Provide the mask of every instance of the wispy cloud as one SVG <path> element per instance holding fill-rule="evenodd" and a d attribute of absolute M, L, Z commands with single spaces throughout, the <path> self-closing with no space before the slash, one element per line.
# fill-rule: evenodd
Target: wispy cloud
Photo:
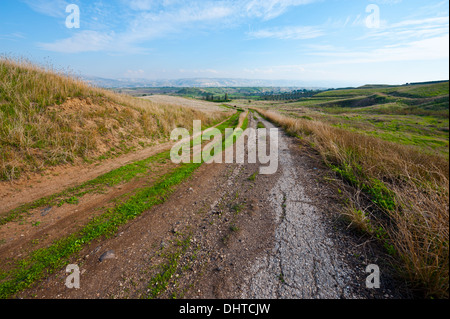
<path fill-rule="evenodd" d="M 51 43 L 38 43 L 39 47 L 45 50 L 56 52 L 65 53 L 96 52 L 105 50 L 113 52 L 123 51 L 124 49 L 129 50 L 135 50 L 134 48 L 126 46 L 126 43 L 121 43 L 117 41 L 117 36 L 114 32 L 106 33 L 86 30 L 78 32 L 73 36 L 68 38 L 55 41 Z"/>
<path fill-rule="evenodd" d="M 130 0 L 132 1 L 128 1 L 128 5 L 134 10 L 142 11 L 146 11 L 151 9 L 154 8 L 155 1 L 149 0 Z"/>
<path fill-rule="evenodd" d="M 420 40 L 394 45 L 386 45 L 380 48 L 365 50 L 338 50 L 332 47 L 320 47 L 315 51 L 309 53 L 310 55 L 326 57 L 328 61 L 320 64 L 353 64 L 376 63 L 384 62 L 407 61 L 416 61 L 449 59 L 449 34 L 443 36 Z"/>
<path fill-rule="evenodd" d="M 83 24 L 97 28 L 78 32 L 69 38 L 57 40 L 51 43 L 40 43 L 39 45 L 42 49 L 60 52 L 72 53 L 99 51 L 108 51 L 117 52 L 123 50 L 127 53 L 146 52 L 139 47 L 144 42 L 173 35 L 186 34 L 190 31 L 203 32 L 226 28 L 231 28 L 241 24 L 249 19 L 269 20 L 284 14 L 288 8 L 312 3 L 319 0 L 223 0 L 217 1 L 209 0 L 205 1 L 196 0 L 187 2 L 179 0 L 134 0 L 130 1 L 122 1 L 123 10 L 109 18 L 124 22 L 120 29 L 114 28 L 115 32 L 110 32 L 111 28 L 102 28 L 101 23 L 97 18 Z M 292 39 L 303 39 L 316 37 L 321 35 L 320 30 L 308 27 L 291 27 L 278 30 L 261 30 L 250 35 L 255 38 L 274 37 Z M 33 10 L 56 17 L 57 12 L 64 12 L 61 8 L 66 2 L 62 0 L 51 0 L 52 4 L 47 4 L 42 0 L 35 1 L 25 0 Z M 84 19 L 88 19 L 85 14 Z"/>
<path fill-rule="evenodd" d="M 310 39 L 319 37 L 324 35 L 324 32 L 319 27 L 305 26 L 291 26 L 287 27 L 266 29 L 255 31 L 248 32 L 248 36 L 255 39 L 272 38 L 287 40 L 291 40 Z"/>
<path fill-rule="evenodd" d="M 448 34 L 449 32 L 449 16 L 445 17 L 436 17 L 401 21 L 396 23 L 388 24 L 389 23 L 382 24 L 382 28 L 374 29 L 359 39 L 378 38 L 382 38 L 386 40 L 400 41 L 401 42 L 407 41 L 413 38 L 420 39 L 428 38 Z"/>
<path fill-rule="evenodd" d="M 46 50 L 57 52 L 72 53 L 105 51 L 110 52 L 143 53 L 147 51 L 140 47 L 141 43 L 175 34 L 183 33 L 190 29 L 199 29 L 218 24 L 219 20 L 228 17 L 234 12 L 220 3 L 210 2 L 201 4 L 199 2 L 173 7 L 173 3 L 167 0 L 157 4 L 165 10 L 151 10 L 157 5 L 156 1 L 135 0 L 127 4 L 120 13 L 110 13 L 109 21 L 104 17 L 100 21 L 97 15 L 91 14 L 93 18 L 89 19 L 85 14 L 83 24 L 95 28 L 91 30 L 80 30 L 70 37 L 49 43 L 38 43 L 39 47 Z M 111 25 L 111 20 L 125 22 L 121 25 Z M 45 11 L 44 7 L 38 9 Z"/>
<path fill-rule="evenodd" d="M 379 28 L 370 29 L 366 27 L 360 30 L 366 30 L 364 35 L 354 39 L 354 44 L 351 48 L 339 47 L 328 45 L 321 45 L 309 46 L 309 55 L 317 57 L 325 57 L 327 61 L 323 63 L 328 65 L 345 64 L 356 64 L 390 62 L 401 61 L 428 61 L 444 59 L 448 59 L 449 55 L 449 16 L 432 16 L 434 17 L 408 18 L 395 22 L 390 22 L 383 20 Z M 359 25 L 362 19 L 356 19 L 354 24 Z M 395 4 L 395 1 L 387 1 L 383 4 Z M 326 25 L 331 25 L 329 20 Z"/>
<path fill-rule="evenodd" d="M 65 10 L 69 2 L 62 0 L 21 0 L 24 2 L 33 10 L 37 12 L 48 16 L 61 18 L 65 16 Z"/>
<path fill-rule="evenodd" d="M 15 41 L 21 39 L 25 39 L 26 37 L 23 33 L 19 32 L 13 32 L 15 33 L 5 34 L 0 34 L 0 39 L 4 40 L 8 40 Z"/>
<path fill-rule="evenodd" d="M 317 2 L 317 0 L 252 0 L 250 1 L 243 1 L 245 4 L 245 11 L 249 16 L 253 16 L 261 18 L 265 20 L 269 20 L 277 17 L 281 15 L 287 11 L 290 7 L 304 5 L 312 3 Z"/>

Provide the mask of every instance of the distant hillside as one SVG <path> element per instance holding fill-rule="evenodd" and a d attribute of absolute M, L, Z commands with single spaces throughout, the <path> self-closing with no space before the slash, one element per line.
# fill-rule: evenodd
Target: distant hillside
<path fill-rule="evenodd" d="M 130 79 L 116 79 L 118 80 L 87 76 L 83 76 L 82 79 L 92 85 L 107 88 L 159 88 L 164 87 L 187 88 L 194 88 L 192 87 L 203 88 L 232 87 L 281 87 L 304 88 L 326 88 L 335 87 L 335 83 L 328 81 L 305 81 L 283 80 L 270 80 L 248 79 L 222 78 L 190 78 L 184 79 L 162 80 Z"/>
<path fill-rule="evenodd" d="M 199 119 L 206 125 L 211 124 L 224 114 L 206 114 L 193 109 L 188 109 L 177 106 L 162 105 L 105 90 L 92 87 L 81 81 L 70 77 L 37 67 L 27 62 L 0 59 L 0 180 L 10 180 L 20 177 L 22 173 L 42 170 L 49 166 L 75 162 L 80 160 L 93 161 L 110 156 L 115 156 L 160 141 L 167 140 L 170 133 L 174 128 L 182 124 L 187 128 L 191 128 L 193 119 Z"/>
<path fill-rule="evenodd" d="M 368 85 L 357 88 L 333 90 L 322 92 L 309 99 L 307 103 L 321 107 L 339 107 L 346 108 L 373 107 L 373 110 L 383 108 L 384 113 L 390 112 L 394 114 L 436 115 L 439 116 L 449 117 L 449 81 L 438 81 L 434 82 L 411 84 L 400 86 Z"/>
<path fill-rule="evenodd" d="M 398 96 L 404 96 L 422 98 L 449 94 L 449 81 L 434 81 L 430 82 L 414 83 L 402 85 L 376 85 L 372 84 L 354 88 L 343 88 L 329 91 L 318 94 L 320 96 L 344 96 L 348 97 L 369 94 L 380 93 Z"/>

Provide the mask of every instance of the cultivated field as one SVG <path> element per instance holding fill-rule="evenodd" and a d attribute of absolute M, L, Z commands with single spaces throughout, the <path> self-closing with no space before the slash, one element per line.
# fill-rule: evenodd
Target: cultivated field
<path fill-rule="evenodd" d="M 152 95 L 150 96 L 142 97 L 142 99 L 150 101 L 159 104 L 166 104 L 186 107 L 190 108 L 204 112 L 222 112 L 227 109 L 219 104 L 212 103 L 204 101 L 193 99 L 188 99 L 180 97 L 165 95 Z"/>

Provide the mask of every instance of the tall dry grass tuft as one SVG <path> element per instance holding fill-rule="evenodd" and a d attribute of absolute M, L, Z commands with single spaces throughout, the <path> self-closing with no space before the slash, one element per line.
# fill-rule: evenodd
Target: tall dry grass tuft
<path fill-rule="evenodd" d="M 289 118 L 272 111 L 257 109 L 262 115 L 281 126 L 289 133 L 300 137 L 316 149 L 321 154 L 322 160 L 355 190 L 349 195 L 350 201 L 347 207 L 343 209 L 343 214 L 351 217 L 351 222 L 361 229 L 380 239 L 389 253 L 396 257 L 399 272 L 415 286 L 421 288 L 427 297 L 448 297 L 449 276 L 449 161 L 437 155 L 426 154 L 410 147 L 330 126 L 322 122 Z"/>
<path fill-rule="evenodd" d="M 20 177 L 23 172 L 42 170 L 47 166 L 74 162 L 79 159 L 91 161 L 103 156 L 117 155 L 143 145 L 148 145 L 168 140 L 171 130 L 179 126 L 191 128 L 194 119 L 201 120 L 204 125 L 211 125 L 228 115 L 224 113 L 205 113 L 189 108 L 167 105 L 162 105 L 93 87 L 78 79 L 53 70 L 39 67 L 25 60 L 0 58 L 0 180 L 12 180 Z"/>

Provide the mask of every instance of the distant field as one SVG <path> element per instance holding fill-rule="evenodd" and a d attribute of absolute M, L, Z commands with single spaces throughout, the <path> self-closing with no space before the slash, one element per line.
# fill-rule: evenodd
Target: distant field
<path fill-rule="evenodd" d="M 274 109 L 292 117 L 323 121 L 333 126 L 381 138 L 381 139 L 415 147 L 427 153 L 434 153 L 449 158 L 449 82 L 448 82 L 399 86 L 366 86 L 354 89 L 334 90 L 322 92 L 312 97 L 294 101 L 274 101 L 268 102 L 256 101 L 252 102 L 259 107 Z"/>
<path fill-rule="evenodd" d="M 114 90 L 119 93 L 123 93 L 137 97 L 143 97 L 155 95 L 169 95 L 200 99 L 204 99 L 208 96 L 212 95 L 216 97 L 224 97 L 225 93 L 229 99 L 246 99 L 259 100 L 263 96 L 267 94 L 278 94 L 292 91 L 299 88 L 293 87 L 200 87 L 202 88 L 194 87 L 151 87 L 149 88 L 118 88 Z"/>
<path fill-rule="evenodd" d="M 228 109 L 222 107 L 218 104 L 199 100 L 189 99 L 179 97 L 167 95 L 152 95 L 148 96 L 142 97 L 142 99 L 151 101 L 155 103 L 175 105 L 183 107 L 187 107 L 196 110 L 209 113 L 212 112 L 221 112 Z"/>

